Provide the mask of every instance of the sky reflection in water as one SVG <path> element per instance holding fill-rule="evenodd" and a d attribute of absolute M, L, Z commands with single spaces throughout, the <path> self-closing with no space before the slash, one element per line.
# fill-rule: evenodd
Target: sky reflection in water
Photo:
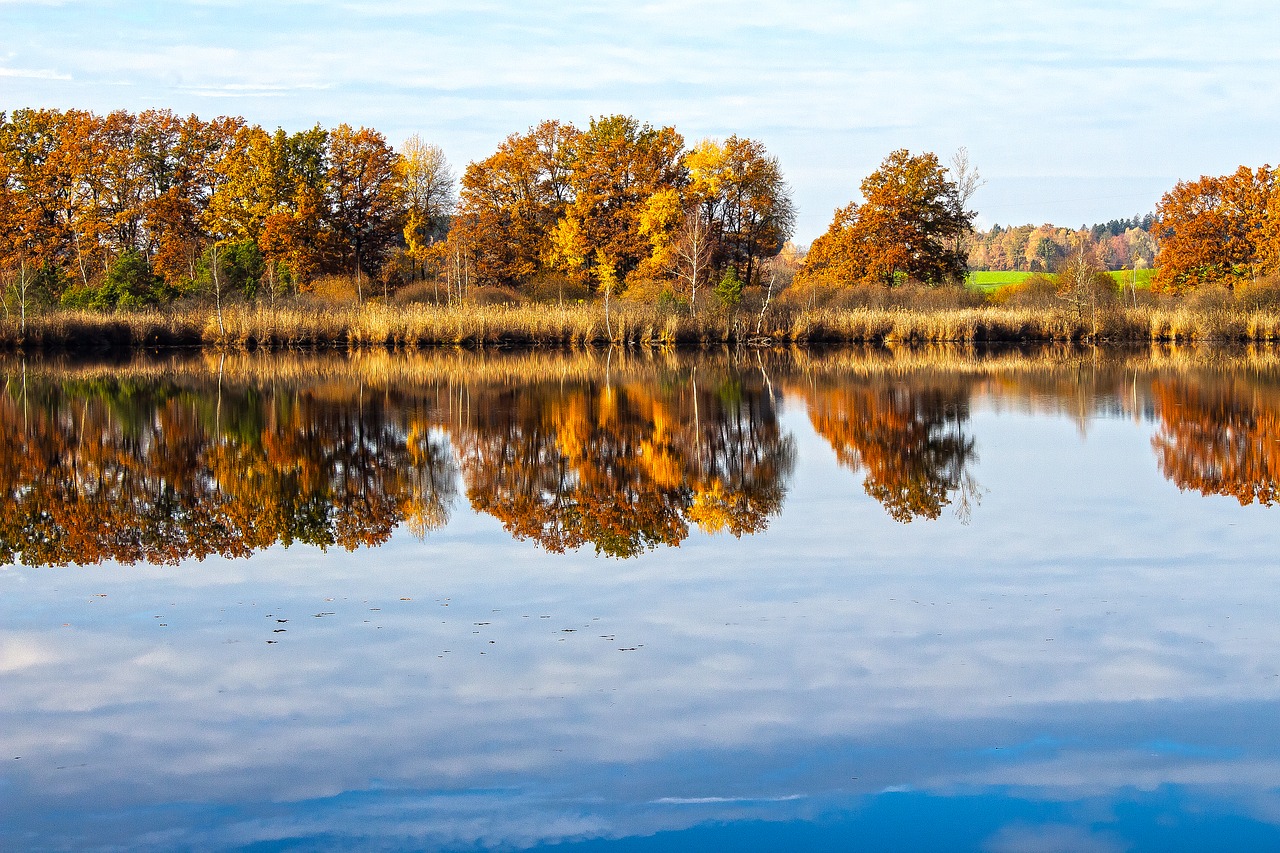
<path fill-rule="evenodd" d="M 1039 850 L 1273 849 L 1280 840 L 1280 739 L 1274 732 L 1280 676 L 1275 518 L 1280 362 L 1274 355 L 837 353 L 801 356 L 668 358 L 562 356 L 218 360 L 102 367 L 5 364 L 5 488 L 0 579 L 0 848 L 415 848 Z"/>

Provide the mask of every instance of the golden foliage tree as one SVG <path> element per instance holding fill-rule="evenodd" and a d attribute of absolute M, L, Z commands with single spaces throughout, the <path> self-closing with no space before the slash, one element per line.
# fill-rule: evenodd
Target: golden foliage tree
<path fill-rule="evenodd" d="M 552 248 L 552 233 L 571 197 L 570 180 L 572 153 L 578 131 L 571 125 L 547 120 L 525 134 L 509 136 L 492 156 L 468 165 L 461 182 L 461 196 L 455 223 L 449 237 L 450 253 L 467 255 L 477 282 L 520 287 L 541 270 Z"/>
<path fill-rule="evenodd" d="M 557 227 L 554 258 L 557 266 L 569 274 L 603 287 L 608 276 L 622 283 L 652 254 L 652 245 L 641 227 L 647 207 L 654 194 L 683 184 L 683 138 L 671 127 L 656 129 L 627 116 L 616 115 L 592 119 L 588 128 L 575 138 L 569 182 L 572 196 Z"/>

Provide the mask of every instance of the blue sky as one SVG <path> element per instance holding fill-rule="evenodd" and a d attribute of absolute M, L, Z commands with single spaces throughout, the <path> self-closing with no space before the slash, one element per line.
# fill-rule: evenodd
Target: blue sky
<path fill-rule="evenodd" d="M 1215 4 L 1185 0 L 898 2 L 823 2 L 767 0 L 589 3 L 578 0 L 473 3 L 192 0 L 157 2 L 0 0 L 0 109 L 28 106 L 81 107 L 99 111 L 161 107 L 204 115 L 239 114 L 254 122 L 293 129 L 346 122 L 376 127 L 397 143 L 414 131 L 442 146 L 457 169 L 491 152 L 504 137 L 548 117 L 584 123 L 593 115 L 620 112 L 680 129 L 688 141 L 737 133 L 759 139 L 780 158 L 801 212 L 797 240 L 807 243 L 824 230 L 834 208 L 856 197 L 859 181 L 892 149 L 934 150 L 945 159 L 962 144 L 989 182 L 974 199 L 983 223 L 1052 222 L 1075 225 L 1148 211 L 1174 180 L 1280 160 L 1280 7 L 1271 0 L 1240 0 Z"/>

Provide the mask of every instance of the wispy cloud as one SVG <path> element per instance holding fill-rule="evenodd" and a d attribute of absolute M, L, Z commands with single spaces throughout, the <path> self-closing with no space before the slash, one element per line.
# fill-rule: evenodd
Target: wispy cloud
<path fill-rule="evenodd" d="M 71 80 L 72 76 L 47 69 L 32 69 L 0 67 L 0 77 L 21 78 L 37 80 Z"/>

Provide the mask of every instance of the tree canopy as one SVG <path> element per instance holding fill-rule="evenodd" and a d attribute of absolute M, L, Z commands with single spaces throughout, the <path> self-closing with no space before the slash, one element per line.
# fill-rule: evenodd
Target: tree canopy
<path fill-rule="evenodd" d="M 1153 287 L 1168 292 L 1180 292 L 1205 284 L 1234 284 L 1255 278 L 1261 274 L 1280 272 L 1280 171 L 1265 165 L 1257 169 L 1241 166 L 1234 174 L 1219 177 L 1203 176 L 1196 181 L 1180 182 L 1163 197 L 1157 209 L 1156 233 L 1160 241 L 1158 268 Z"/>
<path fill-rule="evenodd" d="M 551 121 L 508 138 L 491 157 L 471 164 L 462 178 L 462 196 L 448 251 L 465 259 L 477 282 L 523 289 L 545 274 L 563 276 L 595 290 L 623 289 L 639 280 L 658 280 L 683 298 L 695 301 L 699 285 L 718 280 L 730 266 L 746 283 L 758 283 L 761 261 L 777 255 L 794 229 L 795 209 L 778 163 L 758 141 L 733 136 L 722 143 L 707 139 L 689 150 L 674 127 L 656 128 L 626 115 L 593 118 L 586 130 Z"/>
<path fill-rule="evenodd" d="M 914 155 L 902 148 L 891 153 L 861 184 L 863 203 L 855 202 L 837 211 L 829 230 L 815 241 L 796 280 L 842 284 L 869 283 L 892 285 L 902 278 L 933 284 L 964 279 L 967 269 L 967 258 L 957 239 L 971 231 L 974 212 L 963 209 L 959 187 L 933 153 Z"/>

